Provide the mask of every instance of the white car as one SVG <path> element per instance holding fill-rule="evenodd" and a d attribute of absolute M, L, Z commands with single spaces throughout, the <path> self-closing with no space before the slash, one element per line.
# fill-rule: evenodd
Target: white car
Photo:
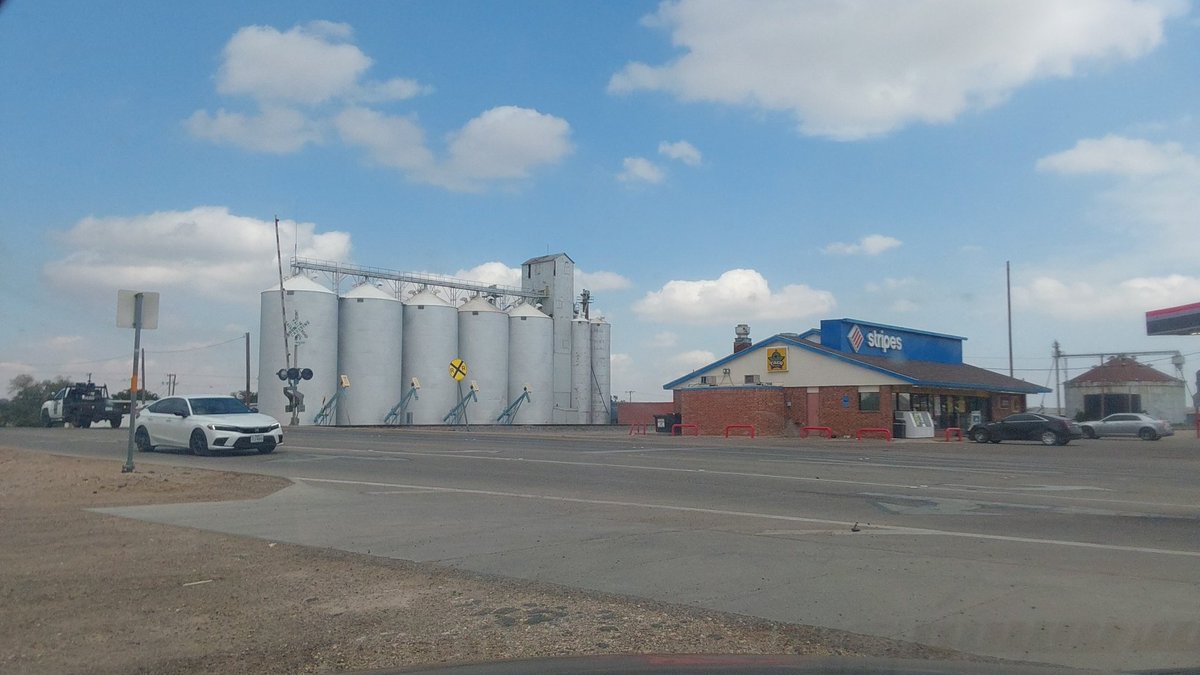
<path fill-rule="evenodd" d="M 174 396 L 161 399 L 141 410 L 136 417 L 135 442 L 140 452 L 150 451 L 161 446 L 186 448 L 196 455 L 208 456 L 221 449 L 253 449 L 262 454 L 273 452 L 284 440 L 280 423 L 272 417 L 257 412 L 231 396 L 196 395 L 192 396 Z"/>
<path fill-rule="evenodd" d="M 1108 436 L 1135 436 L 1145 440 L 1157 440 L 1161 437 L 1174 435 L 1174 431 L 1169 422 L 1156 419 L 1146 414 L 1134 413 L 1116 413 L 1108 416 L 1098 421 L 1084 422 L 1080 424 L 1084 437 L 1089 438 L 1096 438 Z"/>

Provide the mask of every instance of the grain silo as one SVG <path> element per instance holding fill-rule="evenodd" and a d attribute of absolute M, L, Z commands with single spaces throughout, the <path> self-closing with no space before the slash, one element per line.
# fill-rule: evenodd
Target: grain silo
<path fill-rule="evenodd" d="M 291 367 L 312 369 L 313 379 L 300 382 L 298 389 L 304 397 L 304 410 L 298 414 L 298 423 L 309 426 L 322 407 L 337 391 L 338 299 L 334 292 L 305 276 L 297 275 L 283 281 L 283 312 L 279 285 L 264 291 L 260 295 L 258 407 L 260 411 L 277 419 L 286 426 L 293 415 L 286 410 L 288 403 L 284 391 L 288 384 L 278 378 L 276 372 L 289 366 L 284 347 L 284 314 L 289 332 L 288 342 L 292 354 Z"/>
<path fill-rule="evenodd" d="M 610 359 L 611 325 L 601 318 L 591 320 L 590 332 L 591 342 L 590 349 L 592 377 L 591 396 L 591 424 L 610 424 L 612 420 L 610 410 L 611 404 L 611 363 Z"/>
<path fill-rule="evenodd" d="M 590 320 L 583 318 L 576 318 L 571 323 L 571 409 L 576 411 L 575 424 L 590 424 L 591 411 L 592 369 Z"/>
<path fill-rule="evenodd" d="M 494 424 L 505 407 L 508 394 L 509 322 L 506 314 L 481 297 L 476 297 L 458 308 L 458 356 L 468 365 L 468 374 L 463 383 L 475 382 L 479 386 L 475 401 L 467 405 L 465 418 L 468 423 L 481 424 Z"/>
<path fill-rule="evenodd" d="M 443 419 L 458 402 L 458 384 L 449 376 L 449 363 L 458 357 L 458 313 L 455 308 L 426 289 L 404 302 L 403 318 L 402 386 L 406 390 L 415 376 L 421 384 L 417 394 L 409 403 L 401 422 L 407 424 L 444 424 Z"/>
<path fill-rule="evenodd" d="M 369 283 L 364 283 L 344 294 L 339 300 L 338 373 L 347 377 L 350 385 L 342 391 L 337 406 L 336 419 L 337 425 L 381 425 L 389 411 L 400 399 L 404 389 L 401 374 L 403 307 L 399 300 Z"/>
<path fill-rule="evenodd" d="M 515 424 L 552 424 L 554 407 L 553 388 L 554 379 L 553 370 L 553 322 L 550 317 L 528 304 L 521 304 L 509 310 L 509 376 L 507 405 L 516 401 L 528 387 L 530 394 L 529 399 L 522 404 L 513 420 Z"/>

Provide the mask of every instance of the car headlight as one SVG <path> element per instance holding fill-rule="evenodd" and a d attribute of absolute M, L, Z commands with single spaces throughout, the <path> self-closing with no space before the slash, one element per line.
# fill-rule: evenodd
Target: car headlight
<path fill-rule="evenodd" d="M 239 431 L 238 427 L 226 425 L 220 425 L 211 424 L 207 425 L 208 429 L 216 431 L 235 432 Z"/>
<path fill-rule="evenodd" d="M 281 428 L 281 425 L 279 423 L 275 423 L 268 427 L 269 432 L 270 431 L 271 431 Z"/>

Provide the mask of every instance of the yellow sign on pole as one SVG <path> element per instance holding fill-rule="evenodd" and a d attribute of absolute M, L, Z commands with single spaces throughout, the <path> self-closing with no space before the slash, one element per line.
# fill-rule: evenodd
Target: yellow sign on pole
<path fill-rule="evenodd" d="M 468 370 L 467 364 L 462 359 L 456 358 L 449 363 L 449 374 L 455 381 L 460 382 L 466 377 Z"/>
<path fill-rule="evenodd" d="M 787 355 L 787 347 L 778 347 L 776 348 L 768 348 L 766 356 L 767 372 L 788 372 Z"/>

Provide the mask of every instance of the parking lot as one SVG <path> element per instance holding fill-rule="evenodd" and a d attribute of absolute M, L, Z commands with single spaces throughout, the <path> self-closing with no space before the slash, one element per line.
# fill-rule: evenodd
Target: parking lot
<path fill-rule="evenodd" d="M 1200 664 L 1200 624 L 1195 617 L 1200 594 L 1200 445 L 1191 430 L 1156 442 L 1108 439 L 1076 441 L 1062 448 L 1028 443 L 988 444 L 904 441 L 627 436 L 625 430 L 561 431 L 307 428 L 287 431 L 284 444 L 275 454 L 196 457 L 172 452 L 138 455 L 139 467 L 162 462 L 288 477 L 295 484 L 257 502 L 119 507 L 106 512 L 162 523 L 439 564 L 469 570 L 921 642 L 980 654 L 1097 668 L 1183 667 Z M 0 445 L 112 458 L 117 471 L 124 456 L 126 434 L 100 429 L 0 430 Z"/>

